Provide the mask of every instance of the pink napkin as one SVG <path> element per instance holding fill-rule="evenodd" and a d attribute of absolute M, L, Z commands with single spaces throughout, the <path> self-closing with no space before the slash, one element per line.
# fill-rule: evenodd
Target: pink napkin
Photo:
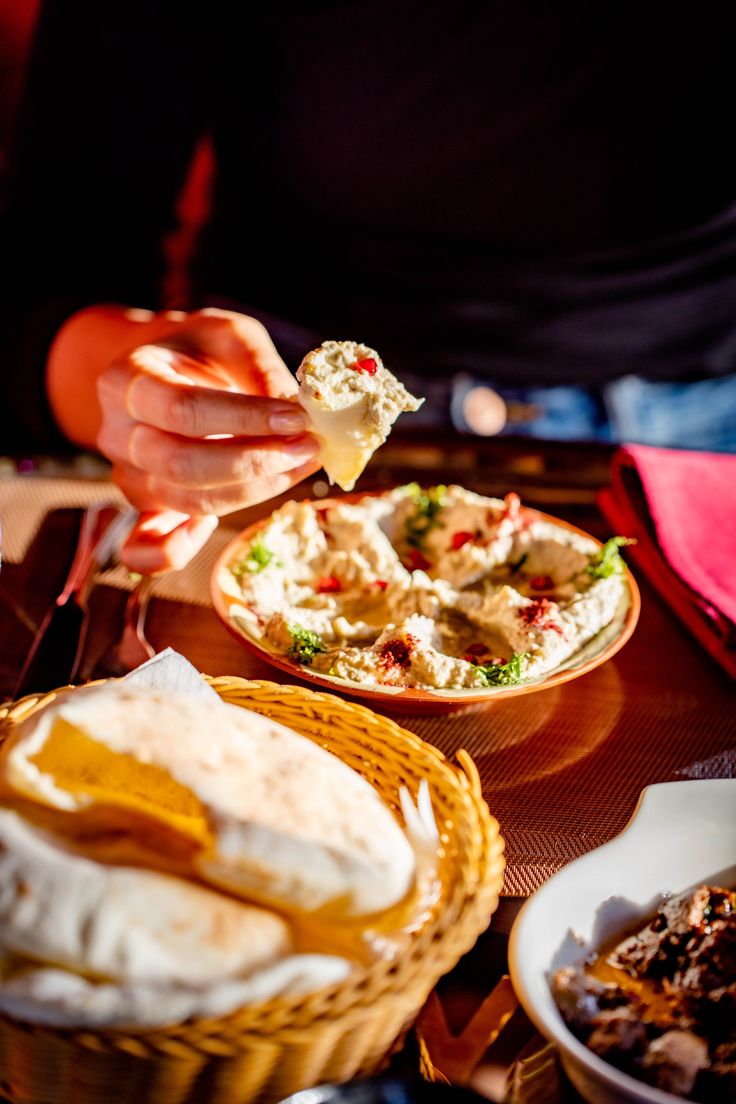
<path fill-rule="evenodd" d="M 627 551 L 692 632 L 732 677 L 736 677 L 736 455 L 684 451 L 626 444 L 613 457 L 611 489 L 601 493 L 600 506 L 618 533 L 636 538 L 638 543 Z"/>

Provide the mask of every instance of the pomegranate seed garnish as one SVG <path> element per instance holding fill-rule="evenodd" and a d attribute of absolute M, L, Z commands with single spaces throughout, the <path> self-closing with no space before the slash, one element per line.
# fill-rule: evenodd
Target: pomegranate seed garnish
<path fill-rule="evenodd" d="M 377 361 L 371 357 L 367 357 L 358 360 L 350 366 L 353 370 L 365 372 L 370 375 L 374 375 L 377 371 Z"/>
<path fill-rule="evenodd" d="M 467 653 L 474 656 L 478 656 L 487 654 L 489 650 L 486 645 L 480 642 L 475 642 L 467 646 Z"/>
<path fill-rule="evenodd" d="M 554 582 L 550 575 L 541 575 L 530 578 L 529 582 L 531 587 L 536 590 L 549 590 L 554 589 Z"/>
<path fill-rule="evenodd" d="M 386 590 L 388 586 L 387 580 L 379 579 L 373 581 L 372 585 L 382 591 Z"/>
<path fill-rule="evenodd" d="M 476 539 L 476 535 L 466 531 L 458 531 L 451 536 L 451 546 L 453 550 L 459 550 L 467 543 L 472 542 Z"/>
<path fill-rule="evenodd" d="M 340 592 L 342 589 L 342 585 L 339 579 L 334 576 L 325 576 L 317 579 L 315 585 L 315 590 L 319 593 L 329 593 Z"/>
<path fill-rule="evenodd" d="M 408 570 L 412 571 L 417 570 L 428 570 L 431 566 L 431 562 L 417 549 L 413 548 L 409 550 L 405 564 Z"/>

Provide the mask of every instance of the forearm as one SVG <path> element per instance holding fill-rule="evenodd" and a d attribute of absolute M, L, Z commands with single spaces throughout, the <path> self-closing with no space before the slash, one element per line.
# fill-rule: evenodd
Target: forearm
<path fill-rule="evenodd" d="M 186 317 L 185 313 L 170 311 L 157 313 L 115 304 L 101 304 L 89 307 L 71 316 L 60 329 L 50 348 L 46 369 L 46 392 L 56 423 L 67 438 L 82 447 L 94 448 L 101 422 L 101 415 L 97 392 L 97 379 L 116 358 L 139 345 L 154 342 L 167 335 Z"/>

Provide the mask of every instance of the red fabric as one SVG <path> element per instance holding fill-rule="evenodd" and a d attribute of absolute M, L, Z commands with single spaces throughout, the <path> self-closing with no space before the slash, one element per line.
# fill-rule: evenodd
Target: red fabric
<path fill-rule="evenodd" d="M 611 491 L 601 494 L 601 508 L 619 533 L 637 538 L 638 544 L 627 550 L 683 621 L 732 676 L 736 677 L 736 456 L 731 455 L 627 445 L 618 450 L 613 459 Z"/>

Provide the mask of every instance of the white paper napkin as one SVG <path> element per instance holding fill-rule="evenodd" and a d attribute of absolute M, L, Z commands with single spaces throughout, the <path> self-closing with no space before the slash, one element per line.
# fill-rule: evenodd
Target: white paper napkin
<path fill-rule="evenodd" d="M 122 681 L 137 687 L 162 690 L 176 694 L 184 694 L 213 699 L 219 702 L 220 698 L 199 672 L 187 659 L 169 646 L 124 677 Z"/>

